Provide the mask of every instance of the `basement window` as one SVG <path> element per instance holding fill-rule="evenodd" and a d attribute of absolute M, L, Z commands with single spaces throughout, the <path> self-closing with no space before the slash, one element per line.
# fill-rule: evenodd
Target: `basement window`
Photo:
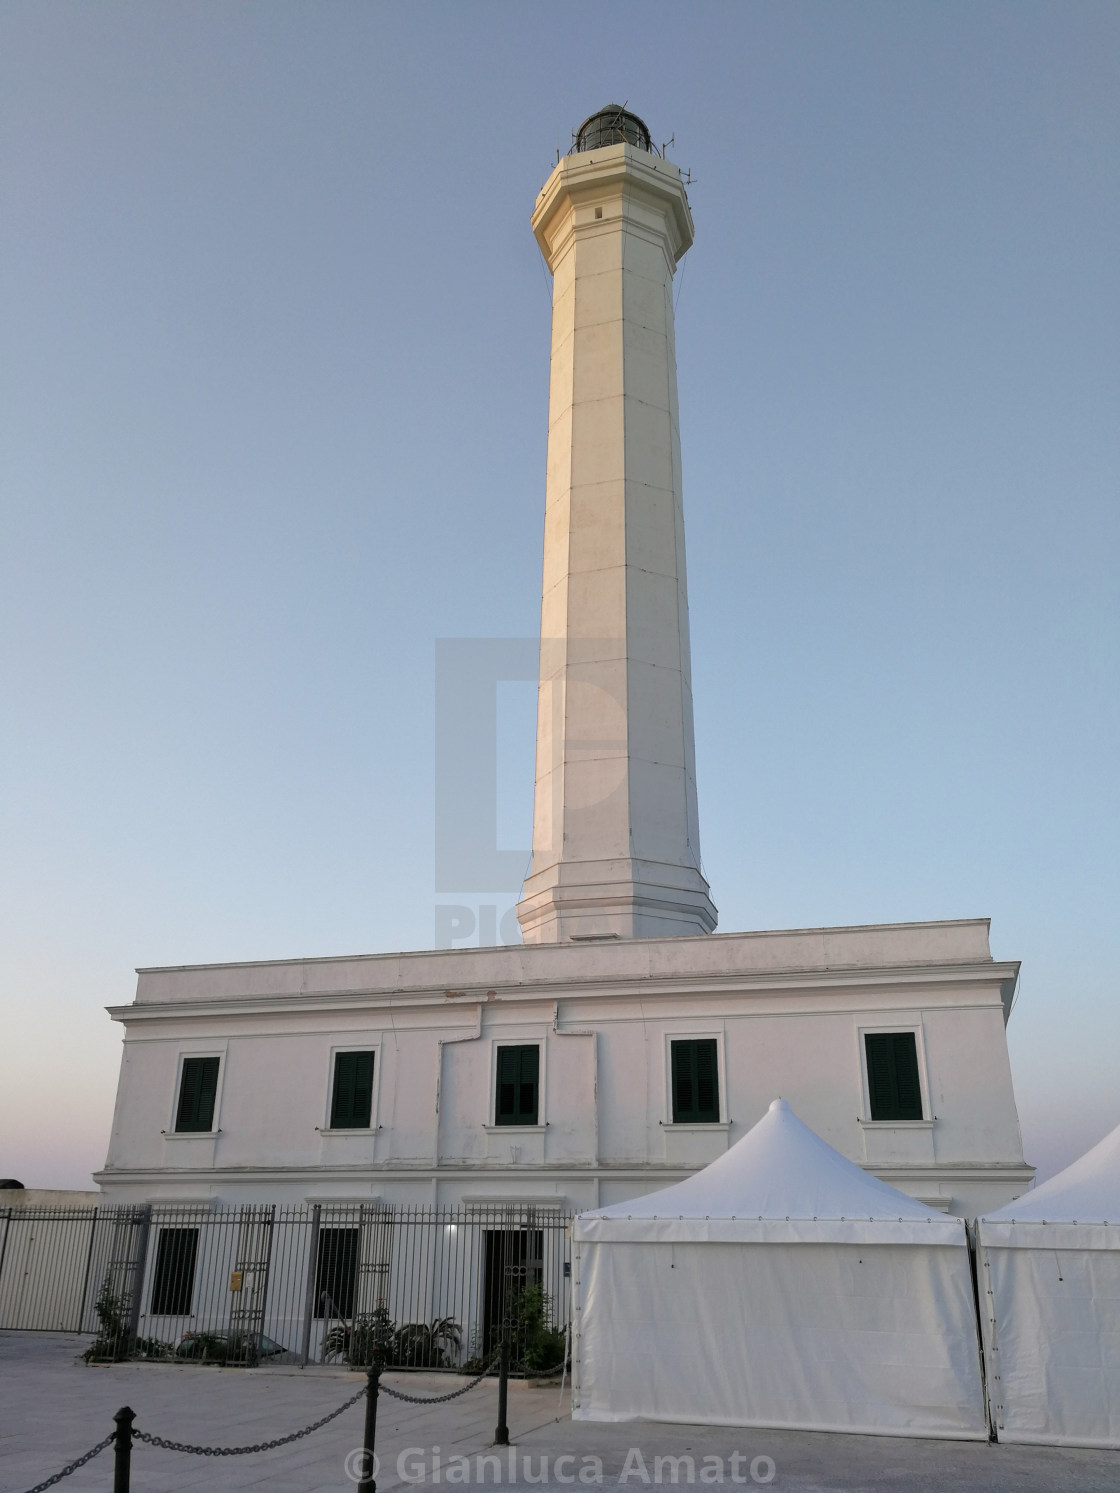
<path fill-rule="evenodd" d="M 921 1120 L 923 1116 L 915 1032 L 865 1033 L 865 1047 L 871 1120 L 892 1122 Z"/>
<path fill-rule="evenodd" d="M 672 1088 L 672 1123 L 719 1123 L 719 1086 L 717 1062 L 717 1043 L 715 1038 L 689 1040 L 675 1040 L 671 1042 Z"/>
<path fill-rule="evenodd" d="M 497 1049 L 495 1124 L 499 1126 L 536 1126 L 539 1122 L 539 1068 L 540 1050 L 538 1044 L 519 1046 L 504 1046 Z"/>

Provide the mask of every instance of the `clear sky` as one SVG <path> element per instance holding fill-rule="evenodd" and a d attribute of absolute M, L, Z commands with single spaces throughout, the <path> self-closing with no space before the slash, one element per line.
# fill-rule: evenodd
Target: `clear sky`
<path fill-rule="evenodd" d="M 1120 7 L 1113 3 L 371 4 L 6 2 L 0 10 L 0 977 L 3 993 L 0 1171 L 33 1186 L 85 1186 L 105 1155 L 122 1033 L 103 1009 L 132 999 L 134 966 L 431 947 L 439 905 L 509 908 L 511 889 L 435 890 L 434 681 L 438 638 L 531 638 L 538 629 L 550 298 L 528 213 L 572 127 L 606 101 L 629 102 L 691 176 L 697 240 L 678 276 L 677 322 L 702 848 L 723 930 L 990 915 L 993 954 L 1024 961 L 1009 1041 L 1028 1159 L 1052 1172 L 1120 1120 L 1117 815 L 1120 510 Z M 531 686 L 501 690 L 499 809 L 505 849 L 528 846 L 532 784 Z"/>

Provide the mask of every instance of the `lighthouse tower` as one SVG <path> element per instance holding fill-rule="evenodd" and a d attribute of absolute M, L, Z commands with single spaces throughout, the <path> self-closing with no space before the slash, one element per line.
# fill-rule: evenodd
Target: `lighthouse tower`
<path fill-rule="evenodd" d="M 558 163 L 537 199 L 531 225 L 554 280 L 533 855 L 518 913 L 526 943 L 711 933 L 717 919 L 700 861 L 672 294 L 674 270 L 693 241 L 693 224 L 680 171 L 653 150 L 648 129 L 638 117 L 612 104 L 583 123 L 573 152 Z"/>

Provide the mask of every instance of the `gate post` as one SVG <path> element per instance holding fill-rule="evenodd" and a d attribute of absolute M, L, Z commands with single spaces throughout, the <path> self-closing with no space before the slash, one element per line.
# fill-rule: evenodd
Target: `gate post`
<path fill-rule="evenodd" d="M 130 1463 L 133 1428 L 135 1413 L 130 1407 L 126 1406 L 120 1409 L 114 1417 L 116 1428 L 114 1435 L 114 1476 L 113 1493 L 129 1493 L 130 1485 Z"/>
<path fill-rule="evenodd" d="M 321 1217 L 321 1205 L 317 1203 L 313 1205 L 310 1244 L 309 1249 L 302 1330 L 301 1357 L 301 1367 L 306 1367 L 309 1361 L 310 1351 L 310 1343 L 316 1283 L 318 1243 Z"/>
<path fill-rule="evenodd" d="M 509 1444 L 509 1431 L 507 1421 L 507 1408 L 509 1357 L 509 1343 L 508 1324 L 503 1324 L 499 1374 L 498 1422 L 495 1432 L 495 1444 L 505 1446 Z"/>
<path fill-rule="evenodd" d="M 376 1493 L 375 1468 L 375 1448 L 377 1405 L 379 1389 L 380 1366 L 369 1367 L 367 1374 L 365 1421 L 363 1440 L 363 1476 L 358 1486 L 358 1493 Z"/>
<path fill-rule="evenodd" d="M 129 1352 L 138 1335 L 151 1223 L 152 1204 L 144 1204 L 136 1214 L 138 1228 L 132 1274 L 128 1332 Z"/>

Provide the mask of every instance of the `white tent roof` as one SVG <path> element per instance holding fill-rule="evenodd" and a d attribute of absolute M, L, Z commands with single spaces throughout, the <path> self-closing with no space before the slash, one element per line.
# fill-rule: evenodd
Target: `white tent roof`
<path fill-rule="evenodd" d="M 983 1216 L 980 1224 L 985 1244 L 1036 1247 L 1050 1243 L 1053 1247 L 1120 1248 L 1120 1125 L 1070 1166 L 1003 1208 Z M 1046 1237 L 1041 1236 L 1040 1224 L 1047 1227 Z"/>
<path fill-rule="evenodd" d="M 829 1146 L 796 1116 L 787 1102 L 777 1098 L 761 1120 L 722 1156 L 683 1182 L 649 1195 L 581 1214 L 575 1222 L 575 1238 L 591 1242 L 613 1240 L 804 1242 L 878 1242 L 964 1245 L 964 1221 L 932 1210 L 870 1175 Z"/>

